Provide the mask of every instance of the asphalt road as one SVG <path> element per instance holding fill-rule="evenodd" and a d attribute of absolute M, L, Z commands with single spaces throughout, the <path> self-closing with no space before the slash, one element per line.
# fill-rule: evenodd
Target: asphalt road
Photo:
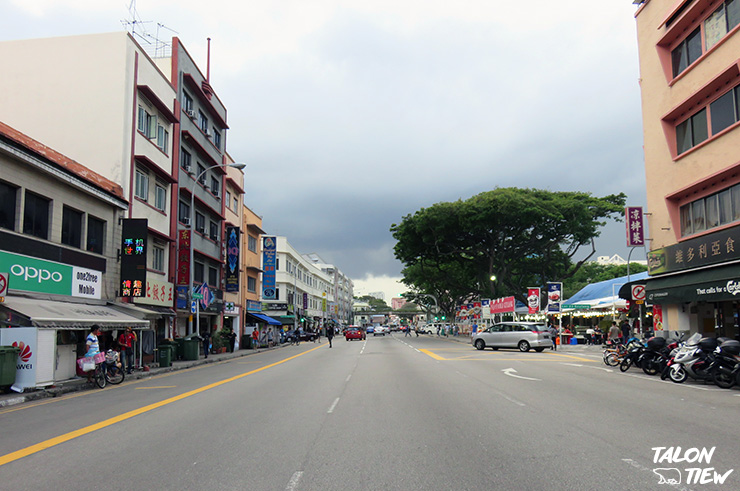
<path fill-rule="evenodd" d="M 15 406 L 0 411 L 0 486 L 4 489 L 59 489 L 63 490 L 138 489 L 339 490 L 571 490 L 740 489 L 739 430 L 740 392 L 692 383 L 678 385 L 639 373 L 634 368 L 624 374 L 604 366 L 597 348 L 569 348 L 556 352 L 476 351 L 472 346 L 430 336 L 408 337 L 398 334 L 349 342 L 337 337 L 331 350 L 326 343 L 307 343 L 96 390 Z M 693 459 L 703 450 L 703 462 L 676 461 L 681 458 Z M 724 484 L 713 484 L 715 474 L 724 477 Z"/>

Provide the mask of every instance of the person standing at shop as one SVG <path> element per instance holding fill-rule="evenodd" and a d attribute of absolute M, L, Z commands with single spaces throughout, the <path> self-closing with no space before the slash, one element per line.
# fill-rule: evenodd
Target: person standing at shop
<path fill-rule="evenodd" d="M 210 350 L 211 340 L 211 334 L 209 330 L 210 329 L 205 329 L 202 334 L 201 339 L 202 337 L 202 345 L 203 349 L 204 357 L 207 358 Z"/>
<path fill-rule="evenodd" d="M 119 335 L 118 340 L 119 345 L 123 354 L 124 368 L 128 374 L 132 373 L 134 366 L 134 344 L 137 340 L 137 336 L 133 331 L 131 327 L 127 327 L 123 333 Z"/>

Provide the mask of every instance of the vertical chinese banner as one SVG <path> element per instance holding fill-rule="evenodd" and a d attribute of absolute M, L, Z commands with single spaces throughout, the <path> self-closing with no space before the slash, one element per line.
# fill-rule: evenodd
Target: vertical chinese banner
<path fill-rule="evenodd" d="M 178 245 L 177 268 L 177 285 L 189 285 L 190 279 L 190 263 L 191 231 L 186 229 L 178 230 Z"/>
<path fill-rule="evenodd" d="M 226 235 L 227 237 L 227 245 L 225 281 L 225 291 L 230 292 L 239 292 L 239 266 L 240 248 L 239 244 L 240 236 L 240 227 L 227 227 Z"/>
<path fill-rule="evenodd" d="M 124 219 L 122 229 L 121 264 L 120 270 L 121 278 L 121 297 L 141 297 L 145 296 L 147 265 L 147 249 L 148 219 Z"/>
<path fill-rule="evenodd" d="M 529 314 L 535 314 L 539 312 L 540 308 L 540 288 L 534 288 L 530 287 L 528 290 L 527 298 L 528 310 Z"/>
<path fill-rule="evenodd" d="M 626 207 L 625 212 L 625 219 L 627 230 L 626 229 L 627 237 L 627 247 L 640 246 L 644 246 L 643 212 L 641 207 Z"/>

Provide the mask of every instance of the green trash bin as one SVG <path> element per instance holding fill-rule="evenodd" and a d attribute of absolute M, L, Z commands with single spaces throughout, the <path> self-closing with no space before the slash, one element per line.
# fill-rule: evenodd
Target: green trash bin
<path fill-rule="evenodd" d="M 167 346 L 172 350 L 171 357 L 171 361 L 175 361 L 180 358 L 179 353 L 179 344 L 177 340 L 169 340 L 167 339 L 160 342 L 159 346 Z"/>
<path fill-rule="evenodd" d="M 193 334 L 186 336 L 183 340 L 183 356 L 184 360 L 198 360 L 199 356 L 200 338 L 197 334 Z"/>
<path fill-rule="evenodd" d="M 21 349 L 11 346 L 0 346 L 0 387 L 11 387 L 15 382 L 16 374 L 17 359 Z"/>
<path fill-rule="evenodd" d="M 176 338 L 175 341 L 176 345 L 175 346 L 176 353 L 173 353 L 173 360 L 180 360 L 184 359 L 184 349 L 185 339 L 183 338 Z"/>
<path fill-rule="evenodd" d="M 241 341 L 240 349 L 251 349 L 252 347 L 252 339 L 251 335 L 243 335 Z"/>
<path fill-rule="evenodd" d="M 159 355 L 158 354 L 159 367 L 170 367 L 172 363 L 172 358 L 171 360 L 173 349 L 172 351 L 173 346 L 169 345 L 160 345 L 158 349 Z"/>

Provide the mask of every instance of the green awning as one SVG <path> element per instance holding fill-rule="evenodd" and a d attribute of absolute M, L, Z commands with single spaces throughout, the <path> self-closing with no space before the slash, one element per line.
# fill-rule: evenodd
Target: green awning
<path fill-rule="evenodd" d="M 646 298 L 648 304 L 674 304 L 699 301 L 706 302 L 713 302 L 731 300 L 740 300 L 740 263 L 732 264 L 685 273 L 651 277 L 646 282 Z"/>

